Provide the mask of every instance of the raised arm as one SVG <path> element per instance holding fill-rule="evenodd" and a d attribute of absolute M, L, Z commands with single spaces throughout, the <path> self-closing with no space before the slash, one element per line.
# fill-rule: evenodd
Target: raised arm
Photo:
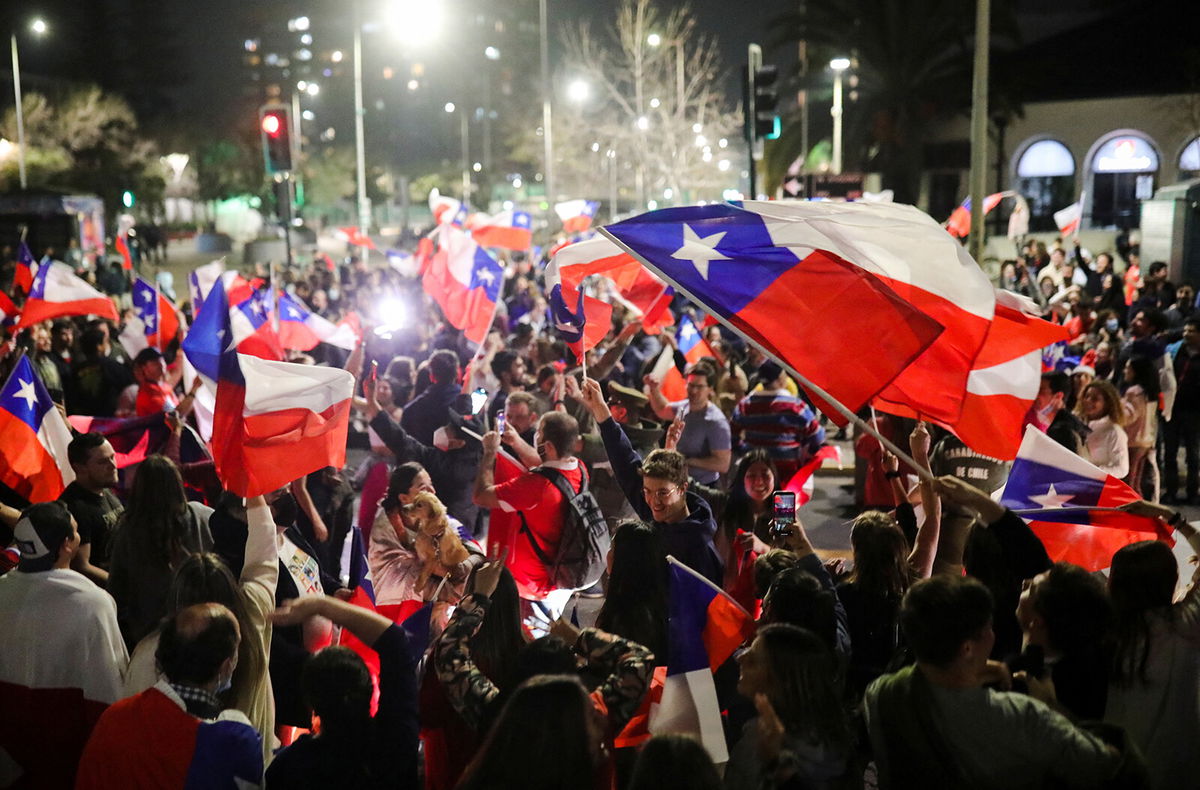
<path fill-rule="evenodd" d="M 641 519 L 651 519 L 651 514 L 642 494 L 642 481 L 640 470 L 642 458 L 633 447 L 620 425 L 613 418 L 604 399 L 599 383 L 588 377 L 583 383 L 582 398 L 597 423 L 613 474 L 626 498 Z"/>
<path fill-rule="evenodd" d="M 908 559 L 909 564 L 922 579 L 931 575 L 939 541 L 941 524 L 941 502 L 932 482 L 922 476 L 919 488 L 924 515 L 924 520 L 919 526 L 912 550 Z M 914 460 L 926 471 L 930 470 L 928 455 L 930 447 L 930 436 L 924 422 L 919 422 L 910 436 L 910 448 Z"/>

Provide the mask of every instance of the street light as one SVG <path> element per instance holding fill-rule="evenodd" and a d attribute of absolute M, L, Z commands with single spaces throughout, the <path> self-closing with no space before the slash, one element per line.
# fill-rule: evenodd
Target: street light
<path fill-rule="evenodd" d="M 842 94 L 843 74 L 851 65 L 849 59 L 844 57 L 831 60 L 829 64 L 834 73 L 834 80 L 833 103 L 831 111 L 833 122 L 832 172 L 835 176 L 842 172 L 842 123 L 843 107 Z"/>
<path fill-rule="evenodd" d="M 647 44 L 652 47 L 658 47 L 662 43 L 662 39 L 660 35 L 656 33 L 650 33 L 647 37 Z"/>
<path fill-rule="evenodd" d="M 27 187 L 27 176 L 25 160 L 25 142 L 18 45 L 16 33 L 11 34 L 11 53 L 16 117 L 18 136 L 18 163 L 20 188 L 24 191 Z M 48 27 L 45 21 L 39 18 L 33 20 L 30 25 L 30 31 L 39 36 L 47 32 Z"/>
<path fill-rule="evenodd" d="M 362 0 L 356 0 L 354 5 L 353 66 L 354 88 L 356 166 L 357 183 L 356 198 L 360 237 L 365 237 L 369 229 L 371 214 L 366 193 L 365 151 L 364 132 L 365 109 L 363 95 Z M 399 0 L 391 15 L 394 30 L 403 40 L 417 44 L 426 42 L 435 35 L 441 26 L 443 11 L 443 0 Z M 418 86 L 416 80 L 410 80 L 408 88 L 415 91 Z"/>
<path fill-rule="evenodd" d="M 569 84 L 567 91 L 568 99 L 574 103 L 581 104 L 588 100 L 590 93 L 590 85 L 585 81 L 581 79 L 576 79 Z"/>

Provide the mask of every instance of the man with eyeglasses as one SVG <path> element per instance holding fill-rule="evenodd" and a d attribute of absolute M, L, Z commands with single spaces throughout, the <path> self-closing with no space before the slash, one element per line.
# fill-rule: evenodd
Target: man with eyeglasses
<path fill-rule="evenodd" d="M 732 457 L 732 445 L 730 424 L 724 413 L 711 399 L 717 384 L 717 373 L 707 362 L 700 361 L 689 369 L 686 376 L 687 400 L 669 403 L 661 391 L 661 384 L 651 377 L 645 379 L 651 405 L 657 417 L 664 420 L 683 420 L 683 430 L 677 444 L 677 450 L 686 457 L 690 476 L 700 484 L 716 486 L 721 476 L 729 470 Z"/>
<path fill-rule="evenodd" d="M 689 482 L 687 460 L 675 450 L 654 449 L 644 459 L 633 447 L 623 429 L 614 419 L 598 382 L 589 378 L 584 380 L 582 398 L 597 422 L 613 474 L 637 516 L 651 524 L 662 536 L 666 552 L 719 586 L 723 579 L 723 564 L 713 544 L 717 526 L 710 507 L 697 493 L 688 490 Z"/>

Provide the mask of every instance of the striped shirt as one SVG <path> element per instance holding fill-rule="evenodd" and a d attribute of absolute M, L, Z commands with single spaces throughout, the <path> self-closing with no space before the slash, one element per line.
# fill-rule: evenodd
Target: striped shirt
<path fill-rule="evenodd" d="M 813 457 L 825 440 L 825 432 L 811 408 L 801 399 L 782 390 L 768 392 L 760 391 L 749 395 L 739 402 L 733 414 L 732 429 L 737 449 L 743 453 L 755 448 L 765 448 L 774 460 L 795 462 L 802 465 Z"/>

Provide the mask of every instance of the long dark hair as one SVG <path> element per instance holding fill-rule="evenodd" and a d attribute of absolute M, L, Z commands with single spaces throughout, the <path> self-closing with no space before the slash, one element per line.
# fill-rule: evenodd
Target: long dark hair
<path fill-rule="evenodd" d="M 1116 644 L 1113 663 L 1113 679 L 1120 683 L 1147 682 L 1146 667 L 1151 645 L 1150 615 L 1155 612 L 1162 613 L 1171 622 L 1173 612 L 1171 606 L 1179 570 L 1170 548 L 1160 541 L 1141 541 L 1124 546 L 1113 555 L 1108 585 L 1114 611 Z"/>
<path fill-rule="evenodd" d="M 907 561 L 909 550 L 906 538 L 892 517 L 879 511 L 866 511 L 855 519 L 850 534 L 854 565 L 851 579 L 862 593 L 873 597 L 900 599 L 911 584 L 913 575 Z"/>
<path fill-rule="evenodd" d="M 848 748 L 850 741 L 850 730 L 841 700 L 836 662 L 833 654 L 821 638 L 806 629 L 787 624 L 772 624 L 759 629 L 756 639 L 765 650 L 773 683 L 768 698 L 788 732 L 812 742 L 839 749 Z"/>
<path fill-rule="evenodd" d="M 641 521 L 627 521 L 619 525 L 612 538 L 612 567 L 604 603 L 597 617 L 597 627 L 648 647 L 653 652 L 659 665 L 666 664 L 668 605 L 667 588 L 668 568 L 662 540 L 657 530 Z"/>
<path fill-rule="evenodd" d="M 472 659 L 481 672 L 502 690 L 511 688 L 518 655 L 525 642 L 520 613 L 520 602 L 515 581 L 508 569 L 503 568 L 496 589 L 490 597 L 491 603 L 477 632 L 469 641 L 469 649 Z M 469 588 L 473 589 L 474 579 L 472 575 Z"/>
<path fill-rule="evenodd" d="M 731 541 L 739 528 L 746 532 L 753 532 L 756 519 L 753 509 L 751 497 L 746 493 L 744 481 L 749 469 L 756 464 L 766 464 L 774 479 L 776 488 L 780 487 L 779 473 L 773 461 L 766 450 L 762 448 L 753 448 L 742 457 L 736 465 L 729 492 L 729 497 L 720 521 L 721 527 Z"/>
<path fill-rule="evenodd" d="M 168 567 L 182 559 L 189 549 L 186 541 L 191 515 L 179 470 L 171 460 L 161 455 L 151 455 L 138 465 L 127 506 L 121 517 L 119 529 L 123 541 L 128 540 L 137 564 L 154 564 Z"/>
<path fill-rule="evenodd" d="M 523 790 L 576 790 L 596 785 L 600 758 L 596 727 L 589 722 L 594 713 L 592 704 L 582 684 L 577 678 L 562 676 L 535 676 L 520 686 L 508 700 L 472 763 L 467 768 L 457 790 L 488 790 L 519 787 Z"/>
<path fill-rule="evenodd" d="M 1127 369 L 1132 370 L 1132 382 L 1121 382 L 1122 395 L 1131 385 L 1137 385 L 1141 387 L 1148 401 L 1152 403 L 1157 402 L 1160 392 L 1160 387 L 1157 369 L 1154 363 L 1150 358 L 1140 355 L 1133 355 L 1127 361 Z"/>
<path fill-rule="evenodd" d="M 245 595 L 239 583 L 221 557 L 213 553 L 191 554 L 176 569 L 167 598 L 167 617 L 174 617 L 177 612 L 191 605 L 201 603 L 220 603 L 232 611 L 237 618 L 242 635 L 238 651 L 238 663 L 232 679 L 232 688 L 227 694 L 227 702 L 242 698 L 267 669 L 265 656 L 254 651 L 248 635 L 256 630 L 250 617 Z"/>

